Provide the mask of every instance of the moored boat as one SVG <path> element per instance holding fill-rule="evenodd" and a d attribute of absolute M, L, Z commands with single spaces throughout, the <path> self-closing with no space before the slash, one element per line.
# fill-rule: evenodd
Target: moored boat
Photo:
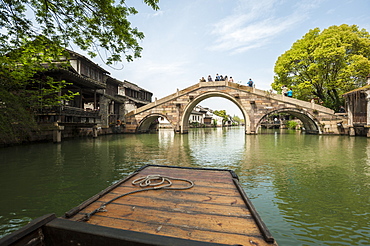
<path fill-rule="evenodd" d="M 57 219 L 55 215 L 47 215 L 35 220 L 20 230 L 0 239 L 0 245 L 130 245 L 277 245 L 277 244 L 239 183 L 237 175 L 232 170 L 148 165 L 134 172 L 126 178 L 116 183 L 69 211 L 62 217 Z"/>

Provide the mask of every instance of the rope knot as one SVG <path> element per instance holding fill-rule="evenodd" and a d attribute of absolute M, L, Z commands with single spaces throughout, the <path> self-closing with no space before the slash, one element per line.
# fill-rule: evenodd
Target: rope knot
<path fill-rule="evenodd" d="M 122 197 L 139 192 L 151 190 L 167 189 L 178 190 L 184 190 L 192 188 L 194 186 L 194 182 L 190 180 L 186 179 L 176 178 L 165 176 L 157 174 L 147 175 L 147 176 L 136 179 L 131 183 L 134 185 L 139 185 L 142 189 L 131 191 L 118 196 L 106 202 L 96 209 L 91 212 L 86 214 L 81 220 L 84 221 L 88 221 L 92 216 L 98 212 L 107 212 L 106 206 L 110 204 L 114 201 Z M 187 182 L 189 184 L 188 186 L 172 187 L 170 186 L 173 184 L 171 180 L 175 180 Z M 144 187 L 149 187 L 147 188 L 142 188 Z"/>
<path fill-rule="evenodd" d="M 159 175 L 160 174 L 156 174 L 152 175 L 147 175 L 146 177 L 142 177 L 134 180 L 132 183 L 134 185 L 138 185 L 143 188 L 144 187 L 153 187 L 153 189 L 160 189 L 162 188 L 171 186 L 172 184 L 171 180 L 168 177 Z"/>
<path fill-rule="evenodd" d="M 97 212 L 107 212 L 106 207 L 107 206 L 104 205 L 100 206 L 97 210 Z"/>
<path fill-rule="evenodd" d="M 138 185 L 141 187 L 149 187 L 156 190 L 159 189 L 170 189 L 183 190 L 192 188 L 194 185 L 193 181 L 186 179 L 179 178 L 175 178 L 158 174 L 150 174 L 152 175 L 147 175 L 147 176 L 136 179 L 131 183 L 134 185 Z M 173 184 L 172 180 L 184 181 L 185 182 L 189 183 L 189 185 L 184 187 L 169 187 Z"/>

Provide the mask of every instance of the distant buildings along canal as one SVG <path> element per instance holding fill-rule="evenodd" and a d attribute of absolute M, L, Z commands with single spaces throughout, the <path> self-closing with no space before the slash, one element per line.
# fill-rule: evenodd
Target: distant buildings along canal
<path fill-rule="evenodd" d="M 204 127 L 219 127 L 226 126 L 239 125 L 239 123 L 234 120 L 232 116 L 228 115 L 228 120 L 224 122 L 224 126 L 223 123 L 223 117 L 214 114 L 214 110 L 210 109 L 211 108 L 204 107 L 198 104 L 193 109 L 190 114 L 189 121 L 189 126 L 193 128 Z M 171 128 L 172 130 L 172 125 L 165 118 L 161 117 L 159 117 L 158 121 L 159 125 L 159 128 Z"/>
<path fill-rule="evenodd" d="M 370 137 L 370 77 L 370 73 L 367 78 L 367 85 L 348 92 L 343 95 L 345 99 L 346 103 L 346 110 L 348 114 L 348 119 L 349 135 L 358 135 Z"/>

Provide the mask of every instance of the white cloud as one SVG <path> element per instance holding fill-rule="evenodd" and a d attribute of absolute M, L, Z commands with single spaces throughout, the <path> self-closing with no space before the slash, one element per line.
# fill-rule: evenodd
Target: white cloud
<path fill-rule="evenodd" d="M 148 17 L 153 17 L 162 16 L 164 13 L 164 11 L 160 10 L 157 11 L 151 14 L 148 14 Z"/>
<path fill-rule="evenodd" d="M 216 23 L 212 32 L 213 35 L 216 36 L 215 41 L 209 48 L 210 50 L 227 51 L 234 53 L 239 53 L 244 52 L 250 49 L 263 46 L 270 42 L 270 40 L 287 31 L 308 18 L 308 14 L 311 9 L 317 6 L 317 2 L 313 1 L 307 2 L 301 2 L 294 6 L 289 5 L 287 11 L 277 16 L 274 9 L 279 5 L 283 5 L 285 1 L 273 0 L 260 0 L 259 2 L 251 1 L 243 1 L 239 3 L 237 8 L 232 15 L 225 18 Z M 290 9 L 294 11 L 289 12 Z"/>

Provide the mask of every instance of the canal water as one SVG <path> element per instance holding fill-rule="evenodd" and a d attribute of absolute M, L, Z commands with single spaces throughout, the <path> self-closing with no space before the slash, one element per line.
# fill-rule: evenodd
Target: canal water
<path fill-rule="evenodd" d="M 26 224 L 33 219 L 48 213 L 62 214 L 145 164 L 173 165 L 191 167 L 224 168 L 235 170 L 243 187 L 280 246 L 315 245 L 370 245 L 370 139 L 362 137 L 305 135 L 298 132 L 269 131 L 258 135 L 245 135 L 242 127 L 241 128 L 194 129 L 185 135 L 174 134 L 172 130 L 162 130 L 155 134 L 100 136 L 96 139 L 83 139 L 65 140 L 60 144 L 44 143 L 0 149 L 0 238 Z"/>

